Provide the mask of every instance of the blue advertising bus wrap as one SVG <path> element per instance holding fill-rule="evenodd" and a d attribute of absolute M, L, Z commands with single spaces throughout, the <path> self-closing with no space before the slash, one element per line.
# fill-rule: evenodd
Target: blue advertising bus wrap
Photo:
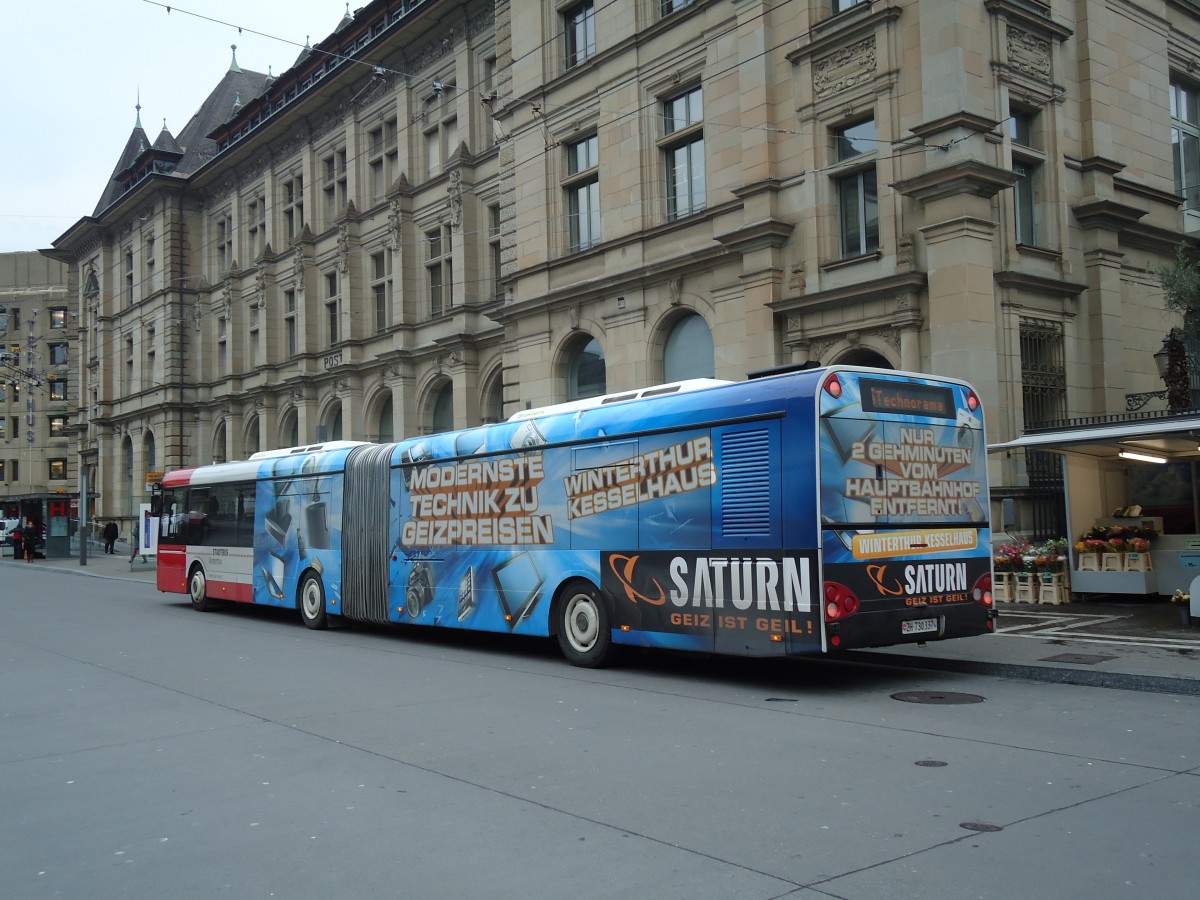
<path fill-rule="evenodd" d="M 987 633 L 993 626 L 984 431 L 979 399 L 967 384 L 931 376 L 842 367 L 777 373 L 737 383 L 684 383 L 521 414 L 509 422 L 380 445 L 348 442 L 266 452 L 245 461 L 168 472 L 161 495 L 158 587 L 188 595 L 200 610 L 226 599 L 295 608 L 310 628 L 326 625 L 327 616 L 557 637 L 566 658 L 579 665 L 601 665 L 616 644 L 759 656 L 813 653 Z"/>

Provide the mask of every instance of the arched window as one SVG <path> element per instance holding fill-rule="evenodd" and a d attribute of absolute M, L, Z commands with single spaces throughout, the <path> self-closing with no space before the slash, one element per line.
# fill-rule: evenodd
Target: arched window
<path fill-rule="evenodd" d="M 677 321 L 668 334 L 664 346 L 663 381 L 669 383 L 694 378 L 713 378 L 715 373 L 714 348 L 712 333 L 703 317 L 694 313 Z"/>
<path fill-rule="evenodd" d="M 452 430 L 454 426 L 453 393 L 452 384 L 447 380 L 437 391 L 433 399 L 431 410 L 431 427 L 433 434 Z"/>
<path fill-rule="evenodd" d="M 286 413 L 281 422 L 279 432 L 281 440 L 280 447 L 295 447 L 300 445 L 298 426 L 298 416 L 296 410 L 291 410 Z"/>
<path fill-rule="evenodd" d="M 331 421 L 329 433 L 331 441 L 339 441 L 343 439 L 343 426 L 342 411 L 340 403 Z"/>
<path fill-rule="evenodd" d="M 245 454 L 247 457 L 261 450 L 259 433 L 260 421 L 259 417 L 254 416 L 250 418 L 246 431 L 246 449 Z"/>
<path fill-rule="evenodd" d="M 604 394 L 606 390 L 606 370 L 603 350 L 598 340 L 593 337 L 575 344 L 568 356 L 566 373 L 567 389 L 567 400 L 577 400 Z"/>
<path fill-rule="evenodd" d="M 224 422 L 219 422 L 214 431 L 212 446 L 212 463 L 223 463 L 227 461 L 226 438 L 226 427 Z"/>
<path fill-rule="evenodd" d="M 395 441 L 393 418 L 393 402 L 390 395 L 384 402 L 380 410 L 377 422 L 378 441 L 381 443 L 390 443 Z"/>
<path fill-rule="evenodd" d="M 134 452 L 132 439 L 126 435 L 122 444 L 124 471 L 129 507 L 128 512 L 132 515 L 135 495 Z"/>
<path fill-rule="evenodd" d="M 499 371 L 493 377 L 489 379 L 486 385 L 482 399 L 482 424 L 490 424 L 499 422 L 504 420 L 503 405 L 503 386 Z"/>
<path fill-rule="evenodd" d="M 156 456 L 156 444 L 153 432 L 147 431 L 143 442 L 145 467 L 147 471 L 158 471 Z"/>

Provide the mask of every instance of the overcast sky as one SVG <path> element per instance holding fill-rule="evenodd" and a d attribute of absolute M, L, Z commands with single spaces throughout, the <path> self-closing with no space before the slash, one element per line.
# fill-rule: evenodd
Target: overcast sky
<path fill-rule="evenodd" d="M 332 33 L 348 9 L 345 0 L 183 0 L 177 5 L 139 0 L 66 0 L 56 3 L 16 0 L 4 4 L 5 51 L 0 56 L 0 125 L 6 138 L 0 145 L 0 252 L 46 249 L 81 217 L 91 214 L 136 122 L 139 90 L 142 126 L 152 142 L 165 124 L 176 137 L 229 68 L 233 43 L 241 69 L 278 74 L 291 67 L 309 37 L 314 44 Z M 350 10 L 366 6 L 366 0 L 356 0 Z"/>

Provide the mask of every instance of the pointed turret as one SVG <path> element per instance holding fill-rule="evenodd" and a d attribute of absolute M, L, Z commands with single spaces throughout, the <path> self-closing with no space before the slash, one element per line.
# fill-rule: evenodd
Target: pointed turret
<path fill-rule="evenodd" d="M 128 139 L 94 212 L 97 215 L 125 191 L 125 186 L 119 175 L 130 168 L 141 154 L 152 146 L 140 122 L 140 99 L 135 108 L 137 113 L 134 127 Z"/>

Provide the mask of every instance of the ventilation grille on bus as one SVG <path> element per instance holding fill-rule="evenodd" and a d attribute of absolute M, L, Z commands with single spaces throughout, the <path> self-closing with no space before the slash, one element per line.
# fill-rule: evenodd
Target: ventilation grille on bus
<path fill-rule="evenodd" d="M 390 515 L 390 463 L 393 446 L 364 445 L 351 450 L 346 460 L 343 493 L 342 532 L 342 614 L 354 619 L 384 624 L 388 622 L 389 595 Z"/>
<path fill-rule="evenodd" d="M 722 511 L 722 534 L 731 537 L 769 537 L 771 533 L 773 491 L 771 486 L 770 463 L 770 438 L 768 432 L 764 429 L 726 434 L 721 437 L 721 469 L 720 480 Z"/>

